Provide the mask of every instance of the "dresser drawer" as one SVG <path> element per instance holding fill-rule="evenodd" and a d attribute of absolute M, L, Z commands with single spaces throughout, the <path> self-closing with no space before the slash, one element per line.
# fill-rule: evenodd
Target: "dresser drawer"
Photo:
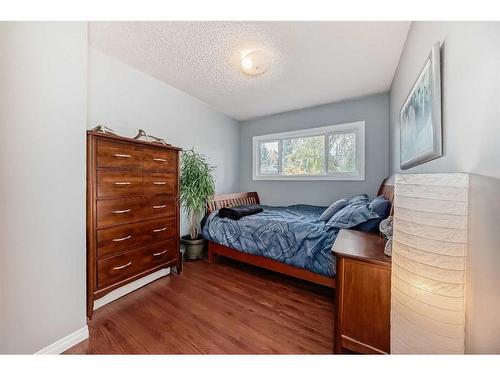
<path fill-rule="evenodd" d="M 116 227 L 98 230 L 97 235 L 97 252 L 98 258 L 138 248 L 148 244 L 152 244 L 176 237 L 175 217 L 168 217 L 166 218 L 152 220 L 145 222 L 121 225 Z"/>
<path fill-rule="evenodd" d="M 172 216 L 152 221 L 145 224 L 144 228 L 145 232 L 149 234 L 152 242 L 156 242 L 176 238 L 176 233 L 175 218 Z"/>
<path fill-rule="evenodd" d="M 356 261 L 340 258 L 342 273 L 341 291 L 343 298 L 340 318 L 342 322 L 340 333 L 342 346 L 359 353 L 390 353 L 390 294 L 391 272 L 390 268 L 360 261 Z"/>
<path fill-rule="evenodd" d="M 153 194 L 157 195 L 172 194 L 172 192 L 177 191 L 177 179 L 175 174 L 167 173 L 163 173 L 143 172 L 144 192 L 146 194 Z"/>
<path fill-rule="evenodd" d="M 155 171 L 162 172 L 177 173 L 177 152 L 169 150 L 144 149 L 143 154 L 143 166 L 145 170 Z"/>
<path fill-rule="evenodd" d="M 144 219 L 145 201 L 143 197 L 139 197 L 135 198 L 125 198 L 109 200 L 97 200 L 97 226 L 102 227 L 136 222 Z"/>
<path fill-rule="evenodd" d="M 177 259 L 176 240 L 171 240 L 148 246 L 142 249 L 129 252 L 123 254 L 110 257 L 97 261 L 97 287 L 101 288 L 120 281 L 139 273 Z"/>
<path fill-rule="evenodd" d="M 150 240 L 150 236 L 144 229 L 142 223 L 135 223 L 131 224 L 126 224 L 115 227 L 97 230 L 97 257 L 100 258 L 109 255 L 123 252 L 141 247 Z"/>
<path fill-rule="evenodd" d="M 144 215 L 151 218 L 168 217 L 175 217 L 176 213 L 176 206 L 175 197 L 172 195 L 161 195 L 157 196 L 149 196 L 146 200 L 144 208 Z"/>
<path fill-rule="evenodd" d="M 142 168 L 143 158 L 142 148 L 133 145 L 101 139 L 97 141 L 97 166 L 100 167 L 134 168 Z"/>
<path fill-rule="evenodd" d="M 123 171 L 99 170 L 97 173 L 97 194 L 98 198 L 116 197 L 140 195 L 143 195 L 143 180 L 141 171 Z"/>

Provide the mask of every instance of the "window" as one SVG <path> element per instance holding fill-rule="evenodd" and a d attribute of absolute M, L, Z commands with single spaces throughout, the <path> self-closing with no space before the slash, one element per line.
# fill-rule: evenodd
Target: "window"
<path fill-rule="evenodd" d="M 364 173 L 365 121 L 352 123 L 329 126 L 269 135 L 257 136 L 253 138 L 253 180 L 364 180 Z"/>

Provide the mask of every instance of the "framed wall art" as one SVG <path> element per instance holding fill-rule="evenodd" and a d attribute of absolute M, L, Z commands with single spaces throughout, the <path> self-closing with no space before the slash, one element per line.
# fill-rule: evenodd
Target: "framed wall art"
<path fill-rule="evenodd" d="M 401 169 L 407 169 L 436 158 L 442 156 L 442 128 L 441 105 L 441 78 L 440 45 L 438 41 L 433 47 L 430 55 L 425 64 L 423 69 L 410 92 L 400 112 L 400 165 Z"/>

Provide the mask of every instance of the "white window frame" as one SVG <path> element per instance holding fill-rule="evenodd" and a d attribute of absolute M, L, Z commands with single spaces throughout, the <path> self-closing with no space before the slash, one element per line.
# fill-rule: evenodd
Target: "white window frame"
<path fill-rule="evenodd" d="M 365 178 L 365 120 L 356 122 L 334 125 L 306 129 L 281 133 L 262 135 L 253 137 L 252 158 L 252 170 L 253 180 L 326 180 L 349 181 L 363 181 Z M 300 137 L 336 134 L 341 134 L 343 133 L 356 133 L 356 171 L 352 173 L 341 172 L 327 173 L 328 167 L 327 163 L 328 159 L 328 137 L 325 137 L 325 173 L 321 175 L 271 175 L 259 174 L 260 168 L 260 160 L 259 147 L 260 143 L 264 142 L 279 141 L 279 149 L 281 149 L 281 141 L 285 139 Z M 281 167 L 281 156 L 278 163 Z"/>

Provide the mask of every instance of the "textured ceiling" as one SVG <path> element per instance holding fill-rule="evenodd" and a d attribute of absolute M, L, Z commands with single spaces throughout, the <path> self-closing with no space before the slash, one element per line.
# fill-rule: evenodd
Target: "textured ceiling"
<path fill-rule="evenodd" d="M 409 27 L 410 22 L 331 22 L 90 22 L 89 33 L 90 45 L 199 99 L 231 117 L 241 120 L 387 91 L 391 83 Z M 241 52 L 254 48 L 266 49 L 272 53 L 273 61 L 268 71 L 261 76 L 248 76 L 241 72 L 239 65 Z"/>

